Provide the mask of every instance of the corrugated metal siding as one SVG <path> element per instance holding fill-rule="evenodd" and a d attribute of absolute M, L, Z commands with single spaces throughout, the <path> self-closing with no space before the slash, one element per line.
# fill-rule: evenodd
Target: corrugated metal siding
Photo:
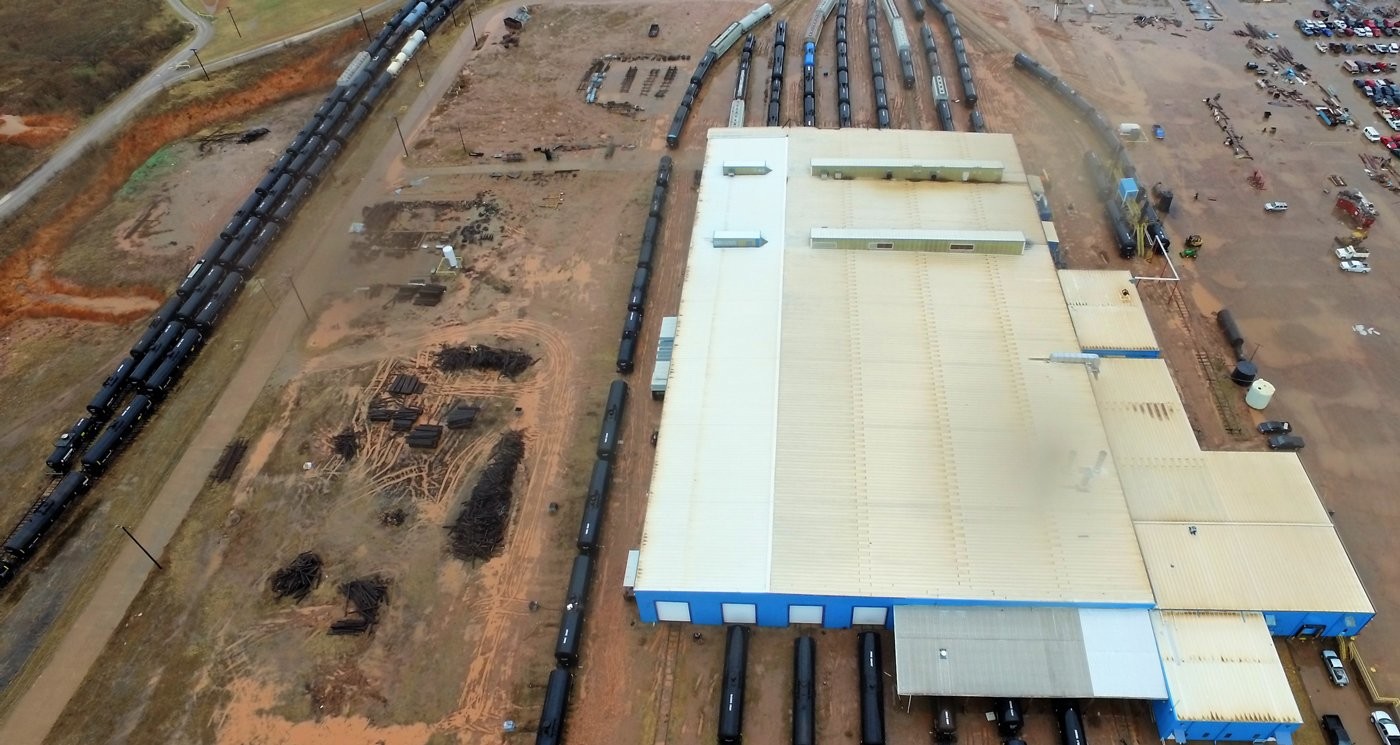
<path fill-rule="evenodd" d="M 1154 461 L 1158 459 L 1187 458 L 1199 456 L 1201 450 L 1165 361 L 1147 359 L 1105 358 L 1101 360 L 1099 374 L 1092 382 L 1099 410 L 1116 460 L 1125 465 Z"/>
<path fill-rule="evenodd" d="M 780 240 L 758 249 L 722 250 L 707 246 L 710 234 L 730 227 L 729 219 L 776 237 L 784 235 L 784 178 L 782 173 L 738 179 L 720 176 L 721 160 L 786 160 L 784 137 L 734 138 L 707 156 L 678 322 L 685 331 L 684 342 L 674 347 L 659 440 L 641 546 L 637 589 L 703 589 L 761 592 L 767 587 L 774 445 L 782 257 Z"/>
<path fill-rule="evenodd" d="M 1081 348 L 1089 350 L 1159 351 L 1159 346 L 1143 308 L 1137 287 L 1131 280 L 1131 273 L 1124 271 L 1100 271 L 1060 270 L 1059 278 Z"/>
<path fill-rule="evenodd" d="M 1159 606 L 1164 609 L 1203 610 L 1322 611 L 1369 613 L 1374 611 L 1334 529 L 1326 526 L 1239 524 L 1203 524 L 1138 522 L 1135 527 Z"/>
<path fill-rule="evenodd" d="M 1301 723 L 1302 719 L 1272 639 L 1261 615 L 1257 613 L 1196 613 L 1155 611 L 1151 614 L 1174 711 L 1178 720 L 1202 722 L 1268 722 Z"/>
<path fill-rule="evenodd" d="M 1074 349 L 1073 333 L 1046 253 L 1017 257 L 820 251 L 789 247 L 786 258 L 774 514 L 772 589 L 779 592 L 1034 601 L 1152 602 L 1111 458 L 1084 492 L 1077 489 L 1081 468 L 1089 468 L 1107 447 L 1084 368 L 1043 361 L 1052 352 Z"/>
<path fill-rule="evenodd" d="M 1167 696 L 1151 622 L 1145 610 L 1085 610 L 1070 608 L 957 608 L 918 606 L 894 606 L 894 625 L 897 693 L 903 695 L 1123 698 L 1159 700 Z"/>

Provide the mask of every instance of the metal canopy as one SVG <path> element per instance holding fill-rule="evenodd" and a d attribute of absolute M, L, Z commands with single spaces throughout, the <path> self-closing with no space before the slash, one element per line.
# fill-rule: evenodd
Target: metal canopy
<path fill-rule="evenodd" d="M 894 622 L 898 695 L 997 697 L 1102 698 L 1166 700 L 1167 694 L 1152 625 L 1146 609 L 1008 608 L 953 608 L 933 606 L 895 606 Z"/>

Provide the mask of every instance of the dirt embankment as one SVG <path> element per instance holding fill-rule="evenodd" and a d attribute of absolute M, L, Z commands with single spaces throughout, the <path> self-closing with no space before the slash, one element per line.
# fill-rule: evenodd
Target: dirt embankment
<path fill-rule="evenodd" d="M 70 244 L 76 233 L 106 205 L 132 172 L 166 144 L 192 135 L 207 127 L 241 116 L 286 99 L 324 88 L 339 72 L 333 63 L 358 37 L 352 29 L 292 64 L 281 65 L 241 90 L 189 103 L 133 122 L 106 148 L 105 157 L 89 169 L 90 177 L 26 243 L 0 261 L 0 329 L 21 318 L 57 318 L 116 323 L 128 322 L 149 313 L 166 295 L 166 289 L 152 286 L 110 287 L 96 283 L 81 284 L 53 277 L 47 269 L 52 259 Z"/>

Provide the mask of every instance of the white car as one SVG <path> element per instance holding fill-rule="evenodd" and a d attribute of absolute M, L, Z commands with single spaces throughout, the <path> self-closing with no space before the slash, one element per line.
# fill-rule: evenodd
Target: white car
<path fill-rule="evenodd" d="M 1285 202 L 1278 201 L 1280 202 L 1269 202 L 1264 205 L 1264 209 L 1268 212 L 1282 212 L 1288 210 L 1288 204 Z"/>
<path fill-rule="evenodd" d="M 1347 260 L 1339 262 L 1339 268 L 1343 271 L 1351 273 L 1371 273 L 1371 268 L 1367 263 L 1357 260 Z M 1400 743 L 1395 744 L 1400 745 Z"/>
<path fill-rule="evenodd" d="M 1400 54 L 1400 43 L 1393 42 L 1388 45 L 1389 52 L 1393 54 Z"/>
<path fill-rule="evenodd" d="M 1371 713 L 1370 720 L 1380 735 L 1383 745 L 1400 745 L 1400 729 L 1389 714 L 1381 709 Z"/>
<path fill-rule="evenodd" d="M 1362 133 L 1365 139 L 1370 142 L 1379 142 L 1381 138 L 1379 131 L 1376 128 L 1369 126 L 1363 128 Z"/>
<path fill-rule="evenodd" d="M 1339 260 L 1366 260 L 1370 258 L 1370 254 L 1369 250 L 1356 250 L 1354 246 L 1349 245 L 1334 249 L 1334 253 Z"/>
<path fill-rule="evenodd" d="M 1329 675 L 1334 684 L 1340 687 L 1343 687 L 1349 684 L 1349 677 L 1344 664 L 1337 653 L 1331 650 L 1324 650 L 1321 654 L 1322 659 Z"/>

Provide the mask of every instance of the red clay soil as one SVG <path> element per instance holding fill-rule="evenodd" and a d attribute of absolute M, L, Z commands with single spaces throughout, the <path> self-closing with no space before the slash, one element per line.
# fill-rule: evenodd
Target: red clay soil
<path fill-rule="evenodd" d="M 77 123 L 73 117 L 61 114 L 42 114 L 19 117 L 12 117 L 7 121 L 0 121 L 0 144 L 7 144 L 37 150 L 45 148 L 62 140 L 76 127 Z"/>
<path fill-rule="evenodd" d="M 21 318 L 60 318 L 121 324 L 142 317 L 167 296 L 165 289 L 148 286 L 118 288 L 79 284 L 54 278 L 47 271 L 48 262 L 72 242 L 74 234 L 104 207 L 134 171 L 164 145 L 192 135 L 219 122 L 231 120 L 281 101 L 324 88 L 341 72 L 333 63 L 358 38 L 359 30 L 351 28 L 294 65 L 287 65 L 257 79 L 251 87 L 133 122 L 106 149 L 106 159 L 97 165 L 87 186 L 66 204 L 49 224 L 39 229 L 28 244 L 0 262 L 0 329 Z M 150 302 L 129 302 L 133 299 L 144 299 Z"/>

